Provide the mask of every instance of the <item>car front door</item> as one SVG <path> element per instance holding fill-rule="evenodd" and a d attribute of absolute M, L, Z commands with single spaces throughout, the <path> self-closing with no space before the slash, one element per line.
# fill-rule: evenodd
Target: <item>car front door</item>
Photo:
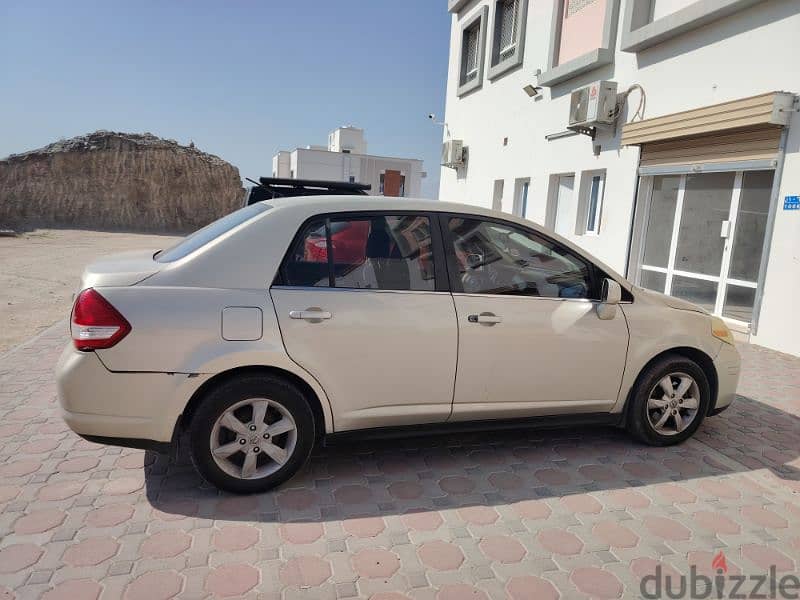
<path fill-rule="evenodd" d="M 433 216 L 426 214 L 389 213 L 345 214 L 317 217 L 302 227 L 285 259 L 271 292 L 287 354 L 320 382 L 332 405 L 335 431 L 375 427 L 440 422 L 448 418 L 452 404 L 457 354 L 457 326 L 454 307 L 447 285 L 440 231 Z"/>
<path fill-rule="evenodd" d="M 600 319 L 596 311 L 599 283 L 594 267 L 583 258 L 542 235 L 506 222 L 463 216 L 444 216 L 442 225 L 459 330 L 459 352 L 452 420 L 492 419 L 583 412 L 608 411 L 617 399 L 626 358 L 628 333 L 624 316 L 619 309 L 612 319 Z"/>

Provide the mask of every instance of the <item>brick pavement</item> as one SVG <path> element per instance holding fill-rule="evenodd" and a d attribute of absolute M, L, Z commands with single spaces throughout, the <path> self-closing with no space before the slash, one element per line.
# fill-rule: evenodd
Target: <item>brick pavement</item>
<path fill-rule="evenodd" d="M 692 564 L 701 573 L 712 574 L 711 558 L 723 550 L 730 573 L 758 574 L 775 565 L 778 576 L 798 572 L 800 543 L 800 360 L 751 346 L 743 346 L 744 372 L 737 402 L 731 410 L 705 422 L 696 438 L 679 447 L 656 449 L 635 444 L 624 433 L 609 429 L 504 432 L 356 444 L 319 449 L 302 473 L 276 492 L 244 498 L 222 494 L 201 483 L 182 452 L 176 460 L 140 451 L 100 446 L 78 439 L 58 418 L 52 370 L 65 339 L 65 326 L 58 326 L 0 359 L 0 598 L 141 599 L 214 597 L 428 599 L 638 597 L 640 579 L 661 565 L 663 574 L 687 574 Z"/>

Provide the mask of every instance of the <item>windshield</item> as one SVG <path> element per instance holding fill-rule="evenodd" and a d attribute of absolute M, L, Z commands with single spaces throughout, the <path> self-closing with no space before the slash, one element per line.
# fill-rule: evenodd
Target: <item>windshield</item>
<path fill-rule="evenodd" d="M 158 262 L 164 263 L 171 262 L 181 259 L 239 225 L 272 208 L 269 204 L 258 203 L 244 207 L 204 227 L 188 236 L 173 246 L 156 254 L 154 258 Z"/>

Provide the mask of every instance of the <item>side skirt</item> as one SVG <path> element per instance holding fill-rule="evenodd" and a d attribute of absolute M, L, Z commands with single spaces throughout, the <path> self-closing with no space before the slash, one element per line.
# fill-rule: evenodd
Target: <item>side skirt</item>
<path fill-rule="evenodd" d="M 173 447 L 173 443 L 169 442 L 160 442 L 146 439 L 130 438 L 123 438 L 88 435 L 78 434 L 84 439 L 90 442 L 106 445 L 131 448 L 154 451 L 160 454 L 169 454 Z"/>
<path fill-rule="evenodd" d="M 598 413 L 558 415 L 525 418 L 436 423 L 362 429 L 327 434 L 324 438 L 324 445 L 333 445 L 337 443 L 358 440 L 409 438 L 416 437 L 491 430 L 554 429 L 593 425 L 604 426 L 621 426 L 624 421 L 624 414 Z"/>

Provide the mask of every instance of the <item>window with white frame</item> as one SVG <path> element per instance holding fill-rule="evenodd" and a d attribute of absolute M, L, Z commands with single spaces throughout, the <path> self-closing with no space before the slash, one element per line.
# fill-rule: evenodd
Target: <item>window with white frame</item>
<path fill-rule="evenodd" d="M 526 217 L 528 205 L 528 199 L 530 184 L 530 179 L 526 178 L 520 178 L 515 180 L 515 190 L 513 212 L 514 215 L 524 218 Z"/>
<path fill-rule="evenodd" d="M 586 217 L 584 233 L 598 235 L 600 230 L 604 191 L 605 177 L 605 173 L 590 174 L 586 192 Z"/>
<path fill-rule="evenodd" d="M 482 86 L 485 39 L 485 25 L 488 8 L 484 7 L 462 24 L 460 67 L 458 95 L 462 95 Z"/>
<path fill-rule="evenodd" d="M 527 0 L 495 0 L 494 5 L 493 38 L 491 49 L 491 56 L 489 74 L 489 78 L 493 79 L 510 69 L 521 64 L 524 40 L 524 33 L 527 8 Z"/>

